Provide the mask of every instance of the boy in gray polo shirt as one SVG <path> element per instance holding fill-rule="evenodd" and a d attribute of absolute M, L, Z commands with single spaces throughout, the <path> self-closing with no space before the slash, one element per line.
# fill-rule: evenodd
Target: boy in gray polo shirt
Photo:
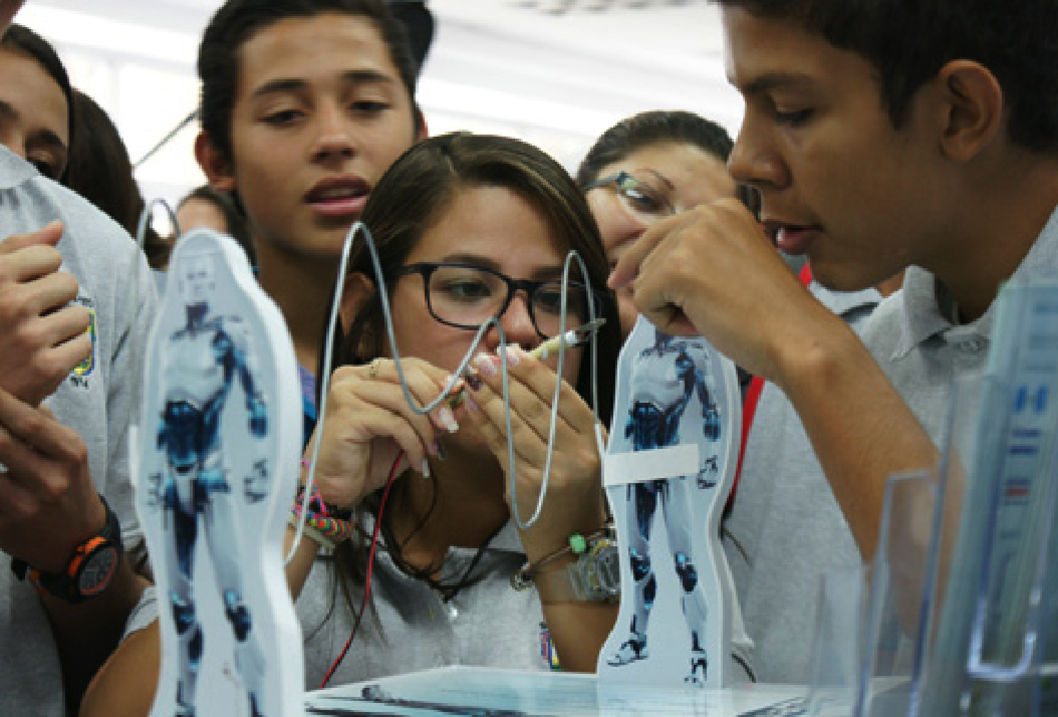
<path fill-rule="evenodd" d="M 728 76 L 747 101 L 742 128 L 729 164 L 733 177 L 761 191 L 765 229 L 786 253 L 806 255 L 816 279 L 828 288 L 847 291 L 867 288 L 909 266 L 904 289 L 883 303 L 864 329 L 863 340 L 810 295 L 789 272 L 751 215 L 736 202 L 723 201 L 658 225 L 623 256 L 610 279 L 613 289 L 633 283 L 635 305 L 666 333 L 700 333 L 741 366 L 771 381 L 786 394 L 800 418 L 862 558 L 869 561 L 875 550 L 886 478 L 895 472 L 932 467 L 952 379 L 982 366 L 998 286 L 1016 273 L 1056 265 L 1058 170 L 1058 4 L 1016 0 L 997 4 L 994 0 L 717 0 L 725 27 Z M 788 522 L 790 533 L 820 530 L 812 513 Z M 789 645 L 807 660 L 811 645 Z M 762 665 L 760 680 L 775 679 Z"/>

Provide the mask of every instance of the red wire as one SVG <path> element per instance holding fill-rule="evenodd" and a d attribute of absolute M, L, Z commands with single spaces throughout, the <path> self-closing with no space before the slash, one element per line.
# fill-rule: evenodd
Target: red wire
<path fill-rule="evenodd" d="M 397 468 L 405 453 L 401 450 L 393 463 L 381 501 L 374 526 L 365 579 L 365 588 L 360 611 L 355 620 L 350 636 L 342 650 L 330 668 L 320 684 L 319 689 L 325 688 L 333 675 L 344 659 L 353 642 L 358 630 L 369 600 L 374 560 L 383 513 L 387 498 L 395 477 Z"/>

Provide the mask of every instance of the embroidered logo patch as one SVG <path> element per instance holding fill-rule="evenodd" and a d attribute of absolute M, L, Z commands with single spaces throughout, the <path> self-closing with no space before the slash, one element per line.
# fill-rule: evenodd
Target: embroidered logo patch
<path fill-rule="evenodd" d="M 94 308 L 88 307 L 89 313 L 89 325 L 86 330 L 91 339 L 91 349 L 89 355 L 79 364 L 73 370 L 73 377 L 80 379 L 84 379 L 94 371 L 96 361 L 97 341 L 97 317 Z"/>

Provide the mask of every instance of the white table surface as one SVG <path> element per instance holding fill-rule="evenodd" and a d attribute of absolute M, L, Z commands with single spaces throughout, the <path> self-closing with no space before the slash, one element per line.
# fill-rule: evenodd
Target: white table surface
<path fill-rule="evenodd" d="M 791 717 L 805 714 L 806 687 L 786 685 L 744 685 L 721 690 L 675 690 L 599 683 L 593 675 L 535 672 L 463 667 L 446 667 L 432 670 L 337 687 L 309 693 L 306 699 L 306 715 L 378 715 L 395 714 L 416 717 L 423 715 L 468 715 L 496 717 L 582 717 L 630 715 L 648 717 L 708 715 L 712 717 Z"/>

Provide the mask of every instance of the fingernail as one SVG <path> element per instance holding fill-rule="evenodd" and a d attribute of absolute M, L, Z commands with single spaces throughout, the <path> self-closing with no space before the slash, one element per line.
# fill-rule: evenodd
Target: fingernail
<path fill-rule="evenodd" d="M 474 391 L 480 390 L 482 386 L 482 379 L 475 373 L 468 373 L 465 378 L 468 386 Z M 465 394 L 460 394 L 464 396 L 464 400 L 469 400 L 469 396 Z"/>
<path fill-rule="evenodd" d="M 468 411 L 477 412 L 475 411 L 480 411 L 479 405 L 474 401 L 472 397 L 468 394 L 465 399 L 465 403 Z"/>
<path fill-rule="evenodd" d="M 422 474 L 423 478 L 430 478 L 430 471 L 429 464 L 428 460 L 424 458 L 422 464 Z"/>
<path fill-rule="evenodd" d="M 475 365 L 480 372 L 486 377 L 494 376 L 497 372 L 497 367 L 492 363 L 492 358 L 485 354 L 478 354 L 475 358 Z"/>
<path fill-rule="evenodd" d="M 502 350 L 506 356 L 507 362 L 510 367 L 516 367 L 521 362 L 521 350 L 519 346 L 515 344 L 514 345 L 508 344 L 502 347 Z"/>
<path fill-rule="evenodd" d="M 454 433 L 458 431 L 459 427 L 452 410 L 447 406 L 441 406 L 438 411 L 438 418 L 444 426 L 450 433 Z"/>

